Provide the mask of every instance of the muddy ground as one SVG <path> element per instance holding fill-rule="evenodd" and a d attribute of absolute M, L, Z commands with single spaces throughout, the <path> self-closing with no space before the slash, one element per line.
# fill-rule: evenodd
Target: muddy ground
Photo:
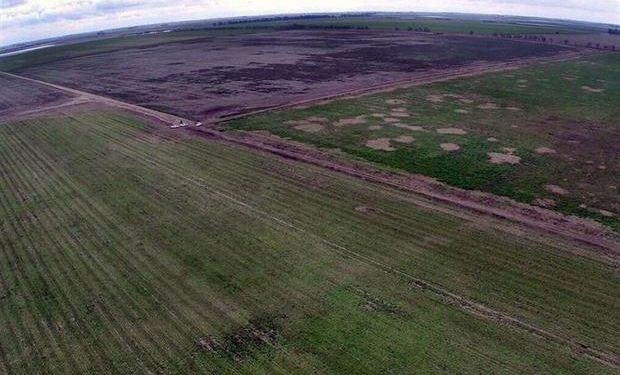
<path fill-rule="evenodd" d="M 116 51 L 64 60 L 23 70 L 18 73 L 155 109 L 202 121 L 315 98 L 405 79 L 415 79 L 416 75 L 433 70 L 451 70 L 477 63 L 494 63 L 533 57 L 544 57 L 567 51 L 567 46 L 547 45 L 492 38 L 421 34 L 403 31 L 395 32 L 364 30 L 339 31 L 305 30 L 229 36 L 213 37 L 141 48 L 120 49 Z"/>

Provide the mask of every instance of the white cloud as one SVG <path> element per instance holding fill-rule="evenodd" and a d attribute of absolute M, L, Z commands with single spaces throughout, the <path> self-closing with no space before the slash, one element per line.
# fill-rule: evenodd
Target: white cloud
<path fill-rule="evenodd" d="M 508 14 L 576 19 L 620 24 L 620 0 L 451 0 L 430 0 L 415 2 L 408 0 L 292 0 L 179 0 L 172 2 L 165 0 L 0 0 L 0 45 L 73 33 L 144 24 L 219 17 L 299 12 L 356 11 L 433 11 Z"/>

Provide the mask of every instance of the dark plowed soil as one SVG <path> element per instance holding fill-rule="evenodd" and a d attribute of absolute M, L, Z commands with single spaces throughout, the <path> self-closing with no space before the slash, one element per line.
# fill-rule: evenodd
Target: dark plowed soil
<path fill-rule="evenodd" d="M 20 79 L 4 75 L 0 75 L 0 85 L 3 89 L 0 95 L 0 122 L 15 115 L 40 108 L 57 105 L 73 98 L 74 96 L 64 91 L 58 90 L 42 85 L 36 83 L 26 82 Z"/>
<path fill-rule="evenodd" d="M 315 31 L 285 31 L 245 35 L 215 37 L 176 43 L 169 43 L 143 48 L 133 48 L 64 60 L 23 70 L 22 74 L 197 120 L 207 120 L 334 94 L 346 92 L 387 82 L 411 79 L 430 70 L 448 70 L 464 67 L 476 63 L 495 63 L 534 57 L 544 57 L 567 51 L 566 47 L 490 38 L 422 34 L 409 32 L 394 32 L 359 30 L 351 31 Z"/>

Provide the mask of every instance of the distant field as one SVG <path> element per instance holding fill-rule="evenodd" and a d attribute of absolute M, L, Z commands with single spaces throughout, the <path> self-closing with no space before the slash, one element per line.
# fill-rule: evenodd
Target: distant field
<path fill-rule="evenodd" d="M 475 34 L 490 35 L 497 33 L 526 34 L 577 34 L 595 32 L 601 32 L 598 30 L 584 27 L 551 25 L 543 26 L 496 21 L 492 22 L 484 22 L 480 20 L 469 20 L 454 18 L 450 19 L 444 18 L 439 19 L 401 16 L 370 16 L 366 17 L 350 17 L 315 19 L 289 20 L 250 23 L 234 25 L 229 25 L 234 27 L 269 26 L 275 27 L 293 24 L 311 26 L 337 26 L 368 27 L 372 29 L 393 29 L 397 28 L 406 30 L 410 27 L 414 29 L 427 27 L 431 32 L 454 33 L 468 33 L 472 30 Z"/>
<path fill-rule="evenodd" d="M 122 43 L 112 50 L 109 43 L 99 51 L 82 55 L 17 69 L 17 73 L 200 121 L 206 121 L 256 110 L 350 91 L 395 81 L 416 79 L 432 70 L 452 71 L 531 58 L 548 57 L 568 52 L 574 53 L 576 49 L 555 45 L 547 45 L 502 39 L 371 30 L 299 30 L 216 36 L 132 47 Z"/>
<path fill-rule="evenodd" d="M 0 125 L 0 372 L 9 373 L 307 373 L 548 373 L 613 374 L 617 371 L 578 353 L 592 348 L 616 359 L 620 351 L 620 287 L 616 270 L 594 256 L 574 255 L 587 249 L 461 212 L 458 217 L 439 211 L 442 206 L 405 193 L 291 161 L 172 132 L 121 113 L 76 113 Z M 459 300 L 437 292 L 439 288 L 494 308 L 551 333 L 556 338 L 542 339 L 523 329 L 484 319 L 459 306 Z M 350 116 L 356 102 L 333 103 L 326 115 Z M 380 107 L 384 96 L 361 99 Z M 392 94 L 411 101 L 412 90 Z M 562 341 L 580 342 L 579 351 Z M 491 75 L 480 82 L 506 78 Z M 510 133 L 494 134 L 504 142 Z M 532 74 L 530 84 L 539 84 Z"/>
<path fill-rule="evenodd" d="M 204 30 L 178 31 L 167 33 L 157 33 L 153 34 L 121 36 L 72 44 L 60 45 L 6 57 L 0 57 L 0 71 L 8 72 L 33 66 L 44 65 L 56 61 L 111 52 L 124 49 L 142 48 L 170 43 L 175 43 L 198 39 L 250 33 L 254 33 L 259 31 L 248 29 L 206 29 Z"/>
<path fill-rule="evenodd" d="M 223 128 L 249 130 L 267 130 L 274 134 L 326 148 L 337 148 L 351 155 L 390 167 L 431 176 L 454 186 L 487 191 L 581 216 L 593 218 L 620 230 L 620 203 L 618 189 L 620 170 L 620 55 L 605 55 L 571 62 L 557 63 L 492 74 L 335 102 L 310 108 L 266 114 L 227 123 Z"/>

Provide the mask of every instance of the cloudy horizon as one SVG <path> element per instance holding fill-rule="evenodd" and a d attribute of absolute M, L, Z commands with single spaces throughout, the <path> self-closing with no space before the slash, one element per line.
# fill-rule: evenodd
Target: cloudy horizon
<path fill-rule="evenodd" d="M 620 24 L 620 0 L 603 0 L 595 2 L 582 0 L 463 0 L 448 1 L 428 0 L 421 4 L 412 5 L 410 1 L 400 0 L 387 1 L 367 0 L 358 1 L 352 0 L 327 1 L 323 0 L 300 0 L 296 2 L 277 0 L 256 1 L 252 0 L 231 0 L 227 1 L 213 0 L 178 0 L 172 5 L 166 0 L 48 0 L 44 1 L 28 0 L 0 0 L 0 46 L 78 33 L 158 23 L 245 16 L 285 13 L 348 12 L 378 11 L 395 12 L 443 12 L 476 13 L 556 18 L 614 24 Z"/>

